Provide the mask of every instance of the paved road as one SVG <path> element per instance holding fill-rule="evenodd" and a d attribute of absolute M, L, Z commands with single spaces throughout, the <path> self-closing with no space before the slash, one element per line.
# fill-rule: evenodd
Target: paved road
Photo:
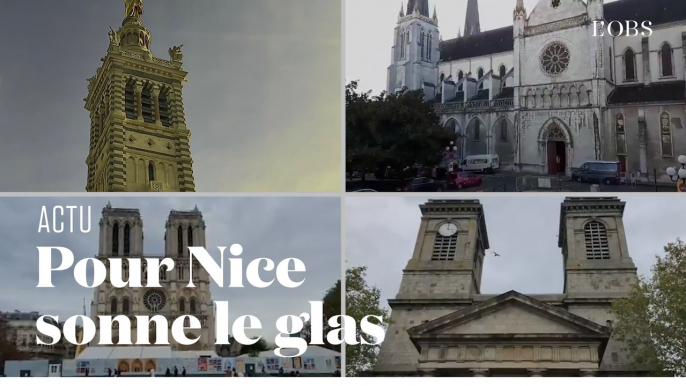
<path fill-rule="evenodd" d="M 501 173 L 489 175 L 481 175 L 484 183 L 479 187 L 465 188 L 458 192 L 478 192 L 482 191 L 493 192 L 517 192 L 517 179 L 520 177 L 530 176 L 535 177 L 535 175 L 525 173 L 507 172 L 501 172 Z M 572 182 L 569 177 L 562 177 L 561 185 L 556 184 L 550 189 L 537 189 L 533 186 L 526 187 L 523 191 L 550 192 L 590 192 L 592 184 L 586 183 Z M 657 191 L 654 185 L 621 186 L 617 185 L 601 185 L 600 192 L 619 192 L 623 193 L 634 192 L 676 192 L 676 186 L 658 186 Z M 394 184 L 391 189 L 385 186 L 375 186 L 368 186 L 380 191 L 395 191 L 396 186 Z M 356 190 L 362 188 L 358 186 L 353 189 Z M 541 175 L 540 177 L 550 177 Z"/>
<path fill-rule="evenodd" d="M 466 192 L 476 192 L 484 190 L 498 192 L 517 192 L 517 178 L 527 176 L 536 176 L 531 174 L 508 172 L 503 172 L 498 174 L 488 175 L 482 175 L 483 182 L 482 186 L 460 190 Z M 551 190 L 541 189 L 536 189 L 532 186 L 524 191 L 542 191 L 583 192 L 590 192 L 592 184 L 586 183 L 572 182 L 569 177 L 562 177 L 561 186 L 554 186 Z M 653 185 L 621 186 L 617 185 L 602 185 L 599 192 L 655 192 L 657 188 Z M 658 186 L 657 192 L 676 192 L 676 187 L 668 186 Z M 540 176 L 544 178 L 549 176 Z"/>

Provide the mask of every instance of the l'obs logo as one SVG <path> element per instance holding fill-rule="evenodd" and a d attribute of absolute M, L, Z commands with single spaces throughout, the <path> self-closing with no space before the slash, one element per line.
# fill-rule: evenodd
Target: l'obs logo
<path fill-rule="evenodd" d="M 612 21 L 605 25 L 605 21 L 593 21 L 594 29 L 594 37 L 605 36 L 606 30 L 609 35 L 613 37 L 625 36 L 630 37 L 637 37 L 639 34 L 644 37 L 650 37 L 654 31 L 649 27 L 652 26 L 652 22 L 648 21 L 644 21 L 639 25 L 638 21 L 628 20 L 624 22 L 616 21 Z"/>

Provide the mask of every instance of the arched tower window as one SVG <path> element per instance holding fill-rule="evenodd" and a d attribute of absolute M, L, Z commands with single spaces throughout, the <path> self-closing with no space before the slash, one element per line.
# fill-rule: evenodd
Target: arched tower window
<path fill-rule="evenodd" d="M 130 251 L 130 240 L 131 242 L 130 235 L 131 231 L 130 227 L 131 226 L 127 223 L 124 228 L 124 255 L 129 255 Z"/>
<path fill-rule="evenodd" d="M 606 228 L 604 224 L 598 221 L 591 221 L 584 226 L 584 230 L 586 249 L 586 253 L 587 259 L 595 260 L 598 259 L 610 259 L 609 247 Z"/>
<path fill-rule="evenodd" d="M 114 315 L 116 315 L 118 310 L 117 309 L 118 307 L 117 300 L 116 298 L 112 298 L 110 302 L 110 313 Z"/>
<path fill-rule="evenodd" d="M 506 67 L 503 65 L 501 65 L 499 69 L 499 75 L 501 79 L 505 77 L 507 72 Z"/>
<path fill-rule="evenodd" d="M 164 267 L 160 267 L 159 270 L 159 280 L 161 281 L 165 281 L 167 280 L 166 275 L 166 268 Z"/>
<path fill-rule="evenodd" d="M 112 234 L 112 254 L 116 256 L 119 252 L 119 224 L 115 223 L 113 227 Z"/>
<path fill-rule="evenodd" d="M 432 52 L 433 36 L 430 32 L 428 35 L 427 42 L 427 60 L 430 61 L 432 60 Z"/>
<path fill-rule="evenodd" d="M 464 77 L 464 75 L 463 71 L 460 70 L 458 73 L 458 82 L 462 80 Z M 461 83 L 458 87 L 458 91 L 462 91 L 463 90 L 463 86 Z"/>
<path fill-rule="evenodd" d="M 190 312 L 191 314 L 195 314 L 196 312 L 196 302 L 195 298 L 191 298 L 189 304 Z"/>
<path fill-rule="evenodd" d="M 184 263 L 182 263 L 177 266 L 177 279 L 180 280 L 185 280 L 186 278 L 186 264 Z"/>
<path fill-rule="evenodd" d="M 420 35 L 420 40 L 419 44 L 421 48 L 421 59 L 424 60 L 425 60 L 426 57 L 424 56 L 426 55 L 425 48 L 425 42 L 426 34 L 423 30 Z"/>
<path fill-rule="evenodd" d="M 484 72 L 483 68 L 479 68 L 477 72 L 478 79 L 480 79 L 484 76 Z"/>
<path fill-rule="evenodd" d="M 178 246 L 177 251 L 179 256 L 183 255 L 184 246 L 183 245 L 183 230 L 182 226 L 179 226 L 177 230 L 177 242 Z"/>
<path fill-rule="evenodd" d="M 508 136 L 507 123 L 506 119 L 502 119 L 500 125 L 500 133 L 501 141 L 506 142 L 508 141 Z"/>
<path fill-rule="evenodd" d="M 445 74 L 441 73 L 440 78 L 440 83 L 442 83 L 445 79 Z"/>
<path fill-rule="evenodd" d="M 160 119 L 162 126 L 167 127 L 171 127 L 171 115 L 169 102 L 168 97 L 166 92 L 161 92 L 158 98 L 159 109 L 160 115 Z"/>
<path fill-rule="evenodd" d="M 451 235 L 443 235 L 440 231 L 436 235 L 432 256 L 432 260 L 454 260 L 456 255 L 457 241 L 458 237 L 457 232 Z M 454 227 L 457 225 L 451 224 L 445 224 Z"/>
<path fill-rule="evenodd" d="M 662 76 L 665 77 L 673 76 L 674 74 L 673 62 L 673 58 L 671 46 L 667 43 L 664 43 L 661 48 L 660 51 L 661 68 Z"/>
<path fill-rule="evenodd" d="M 633 50 L 630 48 L 626 50 L 623 58 L 624 62 L 625 77 L 625 81 L 636 81 L 635 60 L 635 55 Z"/>
<path fill-rule="evenodd" d="M 147 87 L 142 90 L 141 97 L 142 114 L 144 122 L 149 123 L 155 123 L 155 119 L 153 107 L 152 96 L 150 91 Z"/>
<path fill-rule="evenodd" d="M 124 298 L 122 302 L 122 312 L 124 315 L 128 315 L 130 312 L 130 307 L 129 300 L 128 298 Z"/>
<path fill-rule="evenodd" d="M 189 247 L 194 246 L 193 233 L 192 225 L 187 228 L 187 233 L 188 245 Z"/>
<path fill-rule="evenodd" d="M 135 96 L 135 92 L 132 84 L 128 83 L 125 88 L 125 110 L 126 118 L 132 120 L 137 119 L 136 106 Z"/>
<path fill-rule="evenodd" d="M 405 57 L 406 43 L 405 36 L 405 31 L 401 31 L 400 36 L 400 59 L 404 59 Z"/>
<path fill-rule="evenodd" d="M 151 161 L 148 165 L 148 177 L 150 182 L 155 181 L 155 170 L 154 163 Z"/>
<path fill-rule="evenodd" d="M 185 300 L 184 298 L 180 298 L 178 302 L 179 312 L 183 314 L 184 312 L 185 314 Z"/>

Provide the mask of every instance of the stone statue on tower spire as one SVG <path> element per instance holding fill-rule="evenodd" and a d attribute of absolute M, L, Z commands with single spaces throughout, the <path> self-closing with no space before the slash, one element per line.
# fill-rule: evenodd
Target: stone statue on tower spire
<path fill-rule="evenodd" d="M 126 17 L 133 17 L 140 18 L 144 11 L 144 7 L 143 0 L 124 0 L 125 5 L 126 9 Z"/>

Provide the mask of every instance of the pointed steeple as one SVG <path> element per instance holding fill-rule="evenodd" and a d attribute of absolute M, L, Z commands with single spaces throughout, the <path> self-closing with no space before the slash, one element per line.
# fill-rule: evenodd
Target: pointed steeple
<path fill-rule="evenodd" d="M 405 16 L 404 9 L 404 4 L 405 3 L 401 2 L 400 13 L 399 12 L 399 17 L 403 17 Z"/>
<path fill-rule="evenodd" d="M 432 17 L 435 22 L 439 21 L 438 20 L 437 15 L 437 11 L 436 6 L 434 6 L 433 17 Z"/>
<path fill-rule="evenodd" d="M 462 35 L 461 26 L 458 25 L 458 38 L 462 38 Z"/>
<path fill-rule="evenodd" d="M 465 26 L 464 35 L 466 37 L 477 34 L 481 33 L 480 26 L 480 18 L 478 6 L 478 0 L 468 0 Z"/>
<path fill-rule="evenodd" d="M 430 17 L 429 12 L 429 0 L 409 0 L 408 3 L 407 10 L 406 14 L 409 15 L 414 14 L 415 10 L 418 10 L 418 12 L 421 16 Z"/>

